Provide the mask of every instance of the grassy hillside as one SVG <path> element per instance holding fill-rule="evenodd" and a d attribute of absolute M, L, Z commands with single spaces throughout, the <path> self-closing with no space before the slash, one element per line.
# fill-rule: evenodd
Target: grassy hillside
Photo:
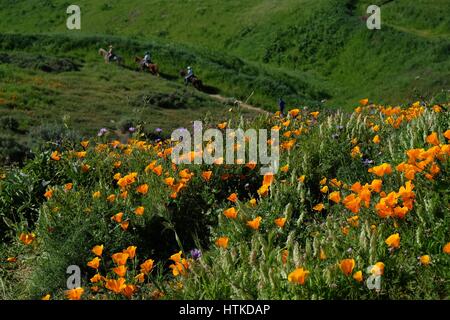
<path fill-rule="evenodd" d="M 448 1 L 440 0 L 411 2 L 402 0 L 388 1 L 326 0 L 288 0 L 282 1 L 256 0 L 249 3 L 235 0 L 198 2 L 194 1 L 86 1 L 78 1 L 82 9 L 82 34 L 108 34 L 123 35 L 143 39 L 163 39 L 191 46 L 207 48 L 225 55 L 235 55 L 243 59 L 264 63 L 296 73 L 306 72 L 310 75 L 307 80 L 317 79 L 330 94 L 328 106 L 350 106 L 355 99 L 368 96 L 385 103 L 396 103 L 415 100 L 420 97 L 428 99 L 448 89 L 450 74 L 449 50 L 450 19 L 446 13 L 450 8 Z M 1 0 L 0 4 L 7 9 L 0 14 L 0 29 L 4 32 L 24 32 L 69 33 L 65 28 L 67 2 L 61 0 L 35 1 L 11 1 Z M 374 3 L 382 7 L 382 31 L 369 31 L 363 18 L 368 5 Z M 299 78 L 305 78 L 302 73 Z"/>
<path fill-rule="evenodd" d="M 251 95 L 251 103 L 270 107 L 275 96 L 282 93 L 293 101 L 300 98 L 304 102 L 316 104 L 318 99 L 328 96 L 324 92 L 314 88 L 312 84 L 282 71 L 262 68 L 234 57 L 214 55 L 207 50 L 197 50 L 171 44 L 129 40 L 121 37 L 103 37 L 85 36 L 70 37 L 63 35 L 40 35 L 0 34 L 0 83 L 2 87 L 0 94 L 0 124 L 3 128 L 1 149 L 5 151 L 1 161 L 21 159 L 31 146 L 37 146 L 37 141 L 58 140 L 61 135 L 82 136 L 91 136 L 104 126 L 114 131 L 127 130 L 126 126 L 142 125 L 148 133 L 154 133 L 155 128 L 162 128 L 165 135 L 169 135 L 175 127 L 189 126 L 192 121 L 206 118 L 221 119 L 233 104 L 233 100 L 216 101 L 208 95 L 212 93 L 244 100 Z M 133 56 L 150 48 L 157 52 L 155 57 L 162 71 L 159 78 L 138 72 Z M 196 69 L 205 81 L 204 93 L 190 87 L 186 88 L 177 72 L 194 60 Z M 106 65 L 97 53 L 98 48 L 106 47 L 108 43 L 114 43 L 125 60 L 125 66 Z M 254 116 L 254 112 L 244 111 L 244 115 Z"/>

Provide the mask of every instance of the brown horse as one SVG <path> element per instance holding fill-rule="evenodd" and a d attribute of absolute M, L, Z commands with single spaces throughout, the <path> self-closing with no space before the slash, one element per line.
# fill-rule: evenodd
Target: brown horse
<path fill-rule="evenodd" d="M 106 64 L 112 61 L 117 63 L 119 65 L 123 65 L 124 62 L 122 57 L 118 56 L 119 55 L 115 55 L 111 58 L 113 59 L 108 58 L 108 51 L 102 48 L 100 48 L 98 52 L 100 56 L 101 55 L 104 59 Z"/>
<path fill-rule="evenodd" d="M 189 80 L 195 88 L 200 91 L 203 89 L 203 85 L 202 81 L 195 76 L 194 76 L 189 79 Z M 179 73 L 181 77 L 186 77 L 187 73 L 187 70 L 183 69 Z"/>
<path fill-rule="evenodd" d="M 150 72 L 151 74 L 159 77 L 159 68 L 157 64 L 148 64 L 146 67 L 142 62 L 143 58 L 142 58 L 138 56 L 135 57 L 135 61 L 138 65 L 139 64 L 141 72 L 146 70 Z"/>

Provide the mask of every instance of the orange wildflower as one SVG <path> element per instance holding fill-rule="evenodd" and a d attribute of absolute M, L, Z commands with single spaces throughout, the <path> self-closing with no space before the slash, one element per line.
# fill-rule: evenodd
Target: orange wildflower
<path fill-rule="evenodd" d="M 355 260 L 353 259 L 342 259 L 340 263 L 340 268 L 343 273 L 347 276 L 351 274 L 352 274 L 353 270 L 355 266 Z"/>
<path fill-rule="evenodd" d="M 260 226 L 260 223 L 262 219 L 260 216 L 259 216 L 254 219 L 250 221 L 247 221 L 247 226 L 248 226 L 254 230 L 258 230 Z"/>
<path fill-rule="evenodd" d="M 305 282 L 310 272 L 302 268 L 298 268 L 296 269 L 288 275 L 288 281 L 296 284 L 303 285 L 304 285 Z"/>
<path fill-rule="evenodd" d="M 215 242 L 218 247 L 224 248 L 226 249 L 228 247 L 229 239 L 228 237 L 221 237 L 217 239 L 216 242 Z"/>
<path fill-rule="evenodd" d="M 227 218 L 234 219 L 237 217 L 237 211 L 233 206 L 232 208 L 226 209 L 224 212 L 224 214 Z"/>

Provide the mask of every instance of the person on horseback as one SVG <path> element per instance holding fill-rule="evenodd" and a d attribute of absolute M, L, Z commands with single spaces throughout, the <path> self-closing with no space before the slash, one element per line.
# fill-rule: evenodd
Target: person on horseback
<path fill-rule="evenodd" d="M 152 63 L 151 58 L 150 52 L 148 51 L 147 51 L 144 56 L 142 63 L 145 67 L 147 67 Z"/>
<path fill-rule="evenodd" d="M 185 77 L 185 85 L 187 85 L 191 79 L 195 76 L 194 73 L 193 69 L 189 66 L 188 65 L 187 71 L 187 75 Z"/>
<path fill-rule="evenodd" d="M 110 44 L 108 53 L 107 57 L 109 62 L 111 62 L 111 61 L 115 56 L 115 55 L 113 51 L 113 46 L 111 45 Z"/>

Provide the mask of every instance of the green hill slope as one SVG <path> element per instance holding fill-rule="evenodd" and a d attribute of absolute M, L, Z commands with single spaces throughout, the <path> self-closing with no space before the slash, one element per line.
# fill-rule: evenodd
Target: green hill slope
<path fill-rule="evenodd" d="M 450 2 L 443 0 L 409 2 L 402 0 L 389 1 L 341 0 L 287 0 L 283 1 L 257 0 L 245 3 L 241 1 L 149 1 L 94 1 L 80 0 L 79 4 L 82 10 L 82 30 L 75 33 L 88 34 L 111 34 L 143 39 L 162 39 L 195 47 L 207 48 L 223 55 L 234 55 L 246 60 L 264 63 L 296 73 L 306 72 L 323 85 L 330 94 L 328 105 L 351 106 L 357 98 L 369 96 L 381 102 L 394 103 L 422 98 L 428 99 L 449 88 L 450 64 L 448 57 L 450 49 L 450 19 L 446 13 L 450 10 Z M 19 32 L 74 33 L 66 30 L 65 25 L 67 2 L 62 0 L 32 1 L 14 1 L 0 0 L 0 6 L 4 8 L 0 14 L 0 31 L 5 32 Z M 364 18 L 367 6 L 373 3 L 382 6 L 382 30 L 372 32 L 366 28 Z M 282 93 L 275 90 L 268 95 L 276 96 Z"/>

